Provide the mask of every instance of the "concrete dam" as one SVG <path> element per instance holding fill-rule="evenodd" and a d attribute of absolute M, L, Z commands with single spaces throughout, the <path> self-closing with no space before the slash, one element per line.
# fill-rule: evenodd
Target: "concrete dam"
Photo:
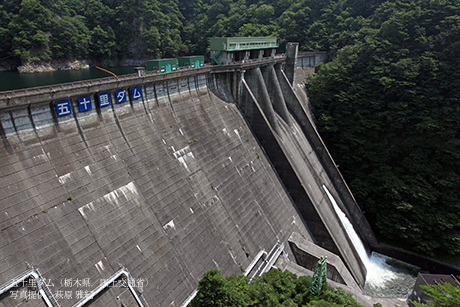
<path fill-rule="evenodd" d="M 237 274 L 253 275 L 267 263 L 298 272 L 311 272 L 322 255 L 328 255 L 328 276 L 332 283 L 359 294 L 367 273 L 354 246 L 333 209 L 330 194 L 352 222 L 364 244 L 369 247 L 378 243 L 312 123 L 308 110 L 306 93 L 296 81 L 297 50 L 295 45 L 285 56 L 251 62 L 184 70 L 163 74 L 151 72 L 16 91 L 0 93 L 1 178 L 0 195 L 0 306 L 182 306 L 194 291 L 204 272 L 215 267 L 224 275 Z M 87 109 L 80 109 L 83 100 Z M 107 95 L 102 105 L 101 95 Z"/>

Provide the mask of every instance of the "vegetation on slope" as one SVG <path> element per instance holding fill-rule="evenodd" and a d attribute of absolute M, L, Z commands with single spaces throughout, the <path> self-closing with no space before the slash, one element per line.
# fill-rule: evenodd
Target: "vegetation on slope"
<path fill-rule="evenodd" d="M 460 306 L 460 283 L 456 287 L 447 282 L 442 284 L 430 285 L 420 286 L 431 299 L 433 301 L 427 304 L 423 304 L 417 301 L 411 301 L 414 306 L 417 307 L 456 307 Z"/>
<path fill-rule="evenodd" d="M 309 80 L 309 92 L 318 121 L 318 127 L 357 200 L 382 240 L 424 254 L 457 260 L 460 252 L 460 92 L 460 1 L 399 0 L 382 3 L 355 36 L 355 43 L 343 47 L 332 62 L 319 67 L 317 74 Z"/>
<path fill-rule="evenodd" d="M 340 288 L 335 289 L 330 287 L 326 284 L 321 295 L 315 296 L 309 295 L 309 288 L 312 278 L 309 276 L 298 277 L 294 274 L 288 271 L 283 272 L 278 269 L 273 269 L 249 284 L 249 277 L 232 275 L 227 277 L 223 277 L 218 270 L 208 270 L 198 284 L 198 292 L 196 296 L 189 305 L 190 307 L 219 306 L 233 307 L 256 306 L 260 307 L 267 306 L 278 306 L 295 307 L 299 306 L 312 307 L 363 307 L 352 298 L 352 294 L 347 292 Z"/>
<path fill-rule="evenodd" d="M 19 59 L 24 63 L 54 59 L 89 58 L 96 60 L 130 58 L 162 58 L 193 54 L 206 54 L 210 37 L 235 36 L 278 36 L 281 50 L 288 41 L 298 41 L 303 50 L 334 50 L 349 43 L 378 2 L 357 0 L 340 1 L 322 0 L 226 0 L 222 1 L 210 0 L 90 0 L 83 1 L 69 0 L 0 0 L 0 59 L 11 57 Z"/>

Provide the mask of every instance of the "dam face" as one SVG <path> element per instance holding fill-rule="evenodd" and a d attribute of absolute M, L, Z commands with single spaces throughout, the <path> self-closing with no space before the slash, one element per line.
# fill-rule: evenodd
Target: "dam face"
<path fill-rule="evenodd" d="M 1 218 L 0 255 L 0 284 L 6 283 L 27 269 L 26 262 L 38 268 L 45 279 L 53 283 L 52 291 L 66 290 L 73 291 L 73 296 L 59 303 L 69 307 L 78 301 L 77 290 L 90 291 L 122 267 L 126 268 L 135 280 L 143 280 L 142 298 L 152 306 L 178 306 L 195 288 L 204 271 L 217 267 L 225 275 L 241 273 L 261 249 L 270 250 L 277 240 L 284 241 L 294 231 L 308 238 L 309 234 L 279 180 L 235 105 L 222 100 L 208 90 L 206 73 L 193 76 L 153 83 L 143 87 L 142 98 L 103 108 L 96 108 L 95 96 L 91 95 L 93 110 L 86 112 L 73 112 L 71 116 L 56 117 L 51 103 L 29 106 L 0 113 L 3 132 L 1 154 L 2 181 L 0 195 Z M 132 305 L 132 297 L 122 287 L 114 287 L 93 302 L 93 306 Z M 74 284 L 65 288 L 62 280 L 89 280 L 89 287 Z M 9 307 L 18 302 L 10 295 L 3 298 L 2 303 Z M 76 99 L 70 98 L 75 110 Z"/>
<path fill-rule="evenodd" d="M 0 200 L 0 285 L 10 285 L 0 287 L 0 303 L 6 306 L 26 305 L 83 306 L 85 298 L 99 287 L 104 289 L 88 299 L 90 306 L 180 306 L 194 290 L 206 269 L 218 268 L 223 275 L 242 274 L 263 250 L 269 252 L 277 242 L 287 243 L 292 234 L 316 245 L 340 256 L 356 282 L 364 283 L 365 272 L 338 220 L 322 187 L 326 185 L 339 204 L 355 221 L 362 217 L 347 202 L 342 189 L 347 187 L 327 164 L 327 151 L 308 120 L 301 101 L 276 63 L 261 69 L 255 63 L 238 68 L 206 68 L 159 75 L 131 76 L 5 93 L 0 98 L 1 173 Z M 12 285 L 32 271 L 45 283 L 38 288 L 29 283 Z M 36 297 L 18 295 L 26 289 L 31 293 L 41 291 L 50 297 L 50 303 Z M 91 101 L 91 108 L 81 112 L 79 100 Z M 295 256 L 289 248 L 284 248 L 286 255 L 294 261 Z M 111 104 L 101 102 L 100 95 L 108 95 Z M 119 94 L 124 90 L 127 100 L 121 101 Z"/>

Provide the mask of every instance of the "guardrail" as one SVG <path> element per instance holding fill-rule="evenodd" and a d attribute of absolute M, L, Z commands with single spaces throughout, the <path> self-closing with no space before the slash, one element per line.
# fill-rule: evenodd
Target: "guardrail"
<path fill-rule="evenodd" d="M 265 58 L 261 60 L 256 59 L 251 61 L 239 62 L 228 65 L 209 65 L 199 68 L 187 68 L 168 73 L 146 72 L 141 76 L 136 73 L 125 75 L 72 82 L 24 89 L 0 92 L 0 111 L 12 110 L 22 108 L 31 105 L 51 101 L 67 100 L 71 97 L 86 96 L 100 92 L 148 84 L 172 79 L 189 77 L 201 74 L 207 74 L 213 72 L 226 72 L 242 70 L 254 68 L 260 66 L 280 63 L 286 60 L 284 56 L 277 56 L 273 58 Z"/>
<path fill-rule="evenodd" d="M 47 286 L 46 283 L 37 268 L 31 267 L 30 269 L 15 277 L 10 281 L 0 286 L 0 296 L 13 288 L 18 287 L 22 282 L 23 286 L 27 279 L 33 278 L 37 287 L 41 297 L 45 302 L 48 307 L 60 307 L 60 305 Z M 145 307 L 132 285 L 133 284 L 130 273 L 124 268 L 122 268 L 98 286 L 71 307 L 82 307 L 118 279 L 123 276 L 127 279 L 127 286 L 134 297 L 138 305 L 141 307 Z"/>
<path fill-rule="evenodd" d="M 261 263 L 256 271 L 250 279 L 249 284 L 256 276 L 259 272 L 259 277 L 263 275 L 263 274 L 271 269 L 278 258 L 284 250 L 284 243 L 278 241 L 276 243 L 268 254 L 265 250 L 261 250 L 246 269 L 243 275 L 248 276 L 251 271 L 252 271 L 254 267 L 264 255 L 266 256 Z M 195 289 L 182 303 L 179 307 L 186 307 L 194 299 L 198 292 L 198 289 Z M 267 261 L 268 257 L 270 259 Z"/>
<path fill-rule="evenodd" d="M 24 282 L 32 277 L 38 289 L 38 291 L 48 307 L 59 307 L 60 305 L 56 300 L 51 292 L 46 285 L 38 269 L 31 267 L 31 268 L 19 275 L 15 277 L 10 281 L 0 286 L 0 295 L 1 295 L 11 289 L 19 286 L 21 282 L 24 286 Z M 54 303 L 53 305 L 52 300 Z"/>

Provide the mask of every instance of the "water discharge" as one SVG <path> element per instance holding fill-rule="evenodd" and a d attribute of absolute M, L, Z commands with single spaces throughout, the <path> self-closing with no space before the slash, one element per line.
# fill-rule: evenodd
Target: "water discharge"
<path fill-rule="evenodd" d="M 408 294 L 411 290 L 415 283 L 418 272 L 422 270 L 420 268 L 378 253 L 373 252 L 370 258 L 368 272 L 366 278 L 366 283 L 364 288 L 365 294 L 373 296 L 390 297 L 406 298 Z"/>
<path fill-rule="evenodd" d="M 394 259 L 378 253 L 373 252 L 370 257 L 368 255 L 362 242 L 351 223 L 344 212 L 340 208 L 333 197 L 324 184 L 323 187 L 337 214 L 340 220 L 362 261 L 367 271 L 365 289 L 365 293 L 372 296 L 391 297 L 397 297 L 401 298 L 406 297 L 408 293 L 414 285 L 417 274 L 420 268 Z"/>

